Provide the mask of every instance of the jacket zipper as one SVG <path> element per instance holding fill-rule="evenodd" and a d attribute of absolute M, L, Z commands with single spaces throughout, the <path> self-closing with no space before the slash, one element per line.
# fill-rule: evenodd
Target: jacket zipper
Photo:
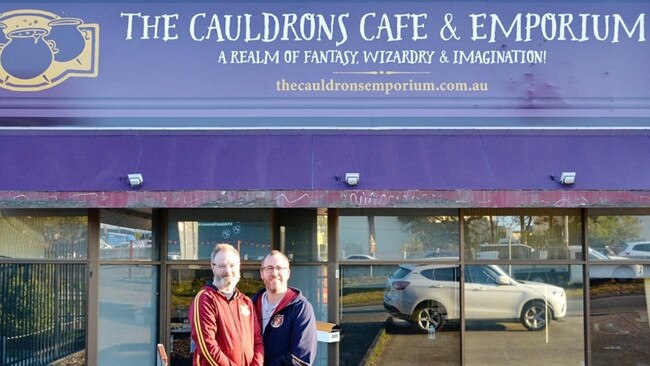
<path fill-rule="evenodd" d="M 246 366 L 245 361 L 245 357 L 242 340 L 241 330 L 236 319 L 231 306 L 231 302 L 233 303 L 238 303 L 238 301 L 236 301 L 233 297 L 232 301 L 228 303 L 228 307 L 231 315 L 231 319 L 232 319 L 236 329 L 237 329 L 237 333 L 239 338 L 239 343 L 240 347 L 239 347 L 241 355 L 241 361 L 240 365 L 242 366 Z"/>

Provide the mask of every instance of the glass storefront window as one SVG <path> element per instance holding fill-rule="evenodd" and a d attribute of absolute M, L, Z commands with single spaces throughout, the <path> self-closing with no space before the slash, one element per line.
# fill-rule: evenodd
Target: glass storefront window
<path fill-rule="evenodd" d="M 99 354 L 99 365 L 115 365 L 130 366 L 154 364 L 156 359 L 155 347 L 156 343 L 158 312 L 158 293 L 157 289 L 158 277 L 158 270 L 156 266 L 133 265 L 101 265 L 99 276 L 99 332 L 98 336 Z"/>
<path fill-rule="evenodd" d="M 396 363 L 407 365 L 430 364 L 435 360 L 435 364 L 446 365 L 460 365 L 460 337 L 458 324 L 453 322 L 458 319 L 459 304 L 458 265 L 454 263 L 444 264 L 409 264 L 398 265 L 346 265 L 341 267 L 342 278 L 341 283 L 342 338 L 340 346 L 340 365 L 359 365 L 363 359 L 369 364 Z M 445 322 L 446 317 L 454 321 Z"/>
<path fill-rule="evenodd" d="M 275 224 L 277 228 L 276 233 L 276 240 L 280 250 L 288 257 L 291 262 L 314 262 L 327 260 L 327 251 L 326 230 L 327 218 L 325 210 L 309 209 L 277 209 Z"/>
<path fill-rule="evenodd" d="M 129 210 L 123 210 L 105 209 L 100 211 L 100 245 L 99 252 L 100 260 L 118 260 L 122 261 L 137 260 L 151 260 L 157 258 L 157 252 L 155 244 L 153 241 L 151 228 L 152 226 L 151 209 Z"/>
<path fill-rule="evenodd" d="M 242 260 L 247 261 L 261 260 L 270 250 L 271 237 L 270 224 L 270 210 L 261 209 L 251 210 L 225 209 L 217 209 L 213 210 L 170 210 L 168 234 L 168 251 L 167 256 L 169 260 L 209 260 L 213 248 L 220 243 L 229 243 L 239 250 Z"/>
<path fill-rule="evenodd" d="M 85 210 L 57 210 L 1 209 L 0 214 L 0 258 L 47 259 L 85 259 L 87 255 L 87 218 Z"/>
<path fill-rule="evenodd" d="M 596 210 L 588 217 L 588 226 L 590 253 L 590 259 L 595 260 L 615 260 L 628 259 L 637 260 L 650 259 L 650 215 L 622 215 L 604 210 Z"/>
<path fill-rule="evenodd" d="M 327 267 L 323 266 L 300 266 L 293 264 L 290 266 L 291 272 L 289 282 L 289 286 L 298 288 L 313 306 L 315 314 L 317 320 L 322 321 L 327 321 L 328 301 L 328 296 Z M 328 365 L 328 350 L 327 343 L 318 342 L 317 357 L 314 366 L 324 366 Z"/>
<path fill-rule="evenodd" d="M 650 303 L 648 295 L 650 291 L 650 278 L 645 278 L 641 278 L 625 281 L 613 278 L 600 278 L 591 280 L 589 290 L 591 305 L 591 315 L 590 320 L 592 365 L 646 365 L 650 359 L 650 351 L 647 346 L 650 342 Z M 598 272 L 605 272 L 597 267 L 601 265 L 592 265 L 589 269 Z"/>
<path fill-rule="evenodd" d="M 519 281 L 508 275 L 509 270 L 514 273 L 526 273 L 535 272 L 541 269 L 528 266 L 511 266 L 510 270 L 501 266 L 484 264 L 465 267 L 465 288 L 466 346 L 466 365 L 520 365 L 524 364 L 555 365 L 584 365 L 583 304 L 582 279 L 575 278 L 576 282 L 558 286 L 541 282 Z M 569 272 L 582 274 L 582 265 L 570 266 Z"/>
<path fill-rule="evenodd" d="M 469 260 L 512 260 L 551 259 L 576 259 L 581 260 L 582 228 L 579 210 L 539 209 L 511 209 L 475 210 L 465 210 L 463 220 L 465 239 L 465 258 Z"/>
<path fill-rule="evenodd" d="M 650 342 L 650 303 L 648 295 L 650 291 L 650 274 L 648 260 L 650 256 L 650 215 L 647 209 L 628 209 L 624 211 L 611 209 L 593 209 L 588 217 L 589 268 L 590 284 L 589 291 L 591 316 L 590 323 L 592 365 L 646 365 L 650 359 L 650 353 L 647 346 Z"/>
<path fill-rule="evenodd" d="M 340 210 L 339 223 L 339 238 L 340 246 L 339 257 L 343 260 L 373 260 L 378 259 L 393 260 L 416 259 L 440 257 L 459 257 L 459 231 L 457 210 Z"/>

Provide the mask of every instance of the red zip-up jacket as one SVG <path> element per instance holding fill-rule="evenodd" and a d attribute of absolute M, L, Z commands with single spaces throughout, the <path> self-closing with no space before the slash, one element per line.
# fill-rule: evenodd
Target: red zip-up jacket
<path fill-rule="evenodd" d="M 193 366 L 263 366 L 263 345 L 260 328 L 256 319 L 255 310 L 250 298 L 236 290 L 233 296 L 229 301 L 212 283 L 203 287 L 194 298 L 189 310 L 189 317 L 192 339 L 195 343 L 196 348 L 194 352 Z"/>

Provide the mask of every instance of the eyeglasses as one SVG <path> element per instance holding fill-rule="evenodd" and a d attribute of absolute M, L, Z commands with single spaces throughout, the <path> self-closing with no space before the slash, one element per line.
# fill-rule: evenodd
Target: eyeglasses
<path fill-rule="evenodd" d="M 288 268 L 283 266 L 264 266 L 266 267 L 262 267 L 262 271 L 269 273 L 273 272 L 275 270 L 279 271 L 277 272 L 282 272 L 288 270 Z"/>
<path fill-rule="evenodd" d="M 212 263 L 212 266 L 216 267 L 220 270 L 232 269 L 236 269 L 240 267 L 240 264 L 238 263 L 231 263 L 227 264 L 221 263 L 220 264 Z"/>

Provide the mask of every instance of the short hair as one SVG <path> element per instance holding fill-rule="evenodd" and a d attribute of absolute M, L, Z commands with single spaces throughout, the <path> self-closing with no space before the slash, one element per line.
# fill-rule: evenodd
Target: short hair
<path fill-rule="evenodd" d="M 214 248 L 212 252 L 210 257 L 211 261 L 215 259 L 214 258 L 220 251 L 229 250 L 233 252 L 239 257 L 239 253 L 237 249 L 230 244 L 226 243 L 218 243 Z"/>
<path fill-rule="evenodd" d="M 266 259 L 271 256 L 277 255 L 283 257 L 289 264 L 289 260 L 288 258 L 285 254 L 278 250 L 271 250 L 268 254 L 263 257 L 260 264 L 262 268 Z"/>

